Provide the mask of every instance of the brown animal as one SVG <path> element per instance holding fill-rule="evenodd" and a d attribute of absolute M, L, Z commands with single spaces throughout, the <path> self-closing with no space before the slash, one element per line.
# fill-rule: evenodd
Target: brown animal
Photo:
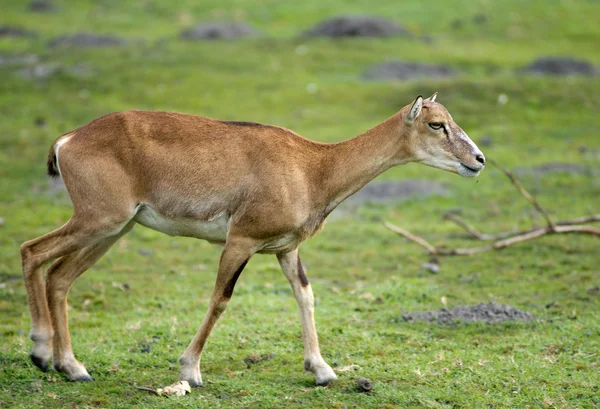
<path fill-rule="evenodd" d="M 195 386 L 203 385 L 198 363 L 208 336 L 232 295 L 236 281 L 250 258 L 256 253 L 274 253 L 293 289 L 300 310 L 304 348 L 304 367 L 315 374 L 317 384 L 324 385 L 336 379 L 334 372 L 321 356 L 315 327 L 313 294 L 298 254 L 298 246 L 321 229 L 325 219 L 341 202 L 390 167 L 414 161 L 469 177 L 477 176 L 484 166 L 485 158 L 441 104 L 435 102 L 435 94 L 424 101 L 421 96 L 384 122 L 357 137 L 340 143 L 328 144 L 311 141 L 287 129 L 255 123 L 222 121 L 197 116 L 163 112 L 129 111 L 109 114 L 58 138 L 49 150 L 48 169 L 50 176 L 62 176 L 74 207 L 73 217 L 61 228 L 23 244 L 21 248 L 24 276 L 32 319 L 31 339 L 35 343 L 30 358 L 40 369 L 46 370 L 52 357 L 55 370 L 63 372 L 73 381 L 92 381 L 84 366 L 76 360 L 72 351 L 67 320 L 66 297 L 75 279 L 96 262 L 114 243 L 137 223 L 173 236 L 189 236 L 224 245 L 208 311 L 196 335 L 180 359 L 180 378 Z M 46 276 L 44 284 L 43 266 L 53 260 Z"/>

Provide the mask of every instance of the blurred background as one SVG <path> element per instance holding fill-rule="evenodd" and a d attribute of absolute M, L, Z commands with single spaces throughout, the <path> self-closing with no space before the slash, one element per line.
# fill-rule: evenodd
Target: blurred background
<path fill-rule="evenodd" d="M 22 361 L 29 321 L 20 269 L 19 244 L 64 224 L 72 210 L 63 186 L 45 178 L 45 159 L 51 143 L 59 136 L 109 112 L 133 109 L 176 111 L 222 119 L 260 122 L 287 127 L 310 139 L 331 143 L 352 137 L 380 123 L 418 96 L 439 92 L 438 99 L 487 156 L 512 170 L 556 221 L 600 212 L 600 142 L 597 123 L 600 104 L 600 3 L 594 0 L 498 1 L 485 0 L 373 1 L 178 0 L 88 0 L 1 0 L 0 5 L 0 309 L 5 369 L 24 378 L 38 375 Z M 316 293 L 321 292 L 323 338 L 340 337 L 339 344 L 324 342 L 334 359 L 345 365 L 345 353 L 355 345 L 386 346 L 386 329 L 402 310 L 425 310 L 493 300 L 518 306 L 543 320 L 564 323 L 555 329 L 519 327 L 507 333 L 477 334 L 484 344 L 530 342 L 523 355 L 532 366 L 515 377 L 525 385 L 540 372 L 548 385 L 558 385 L 573 366 L 572 388 L 563 392 L 565 405 L 593 404 L 590 379 L 597 375 L 597 344 L 599 312 L 597 239 L 577 236 L 552 237 L 472 258 L 443 261 L 437 273 L 421 268 L 428 259 L 422 249 L 382 228 L 381 220 L 389 220 L 442 245 L 475 246 L 441 216 L 452 210 L 488 233 L 531 228 L 545 223 L 499 171 L 490 166 L 475 180 L 412 164 L 390 170 L 333 214 L 322 234 L 306 243 L 302 249 Z M 204 312 L 220 249 L 196 241 L 166 237 L 138 227 L 76 285 L 71 294 L 72 316 L 85 321 L 90 310 L 105 329 L 138 319 L 130 303 L 142 308 L 149 326 L 157 325 L 191 305 Z M 291 296 L 273 258 L 257 257 L 248 267 L 252 272 L 235 288 L 243 302 L 254 302 L 263 316 L 232 310 L 226 319 L 259 346 L 263 344 L 251 325 L 264 325 L 279 290 Z M 488 401 L 474 390 L 491 390 L 492 402 L 520 405 L 561 400 L 534 381 L 523 398 L 511 395 L 504 385 L 486 384 L 486 368 L 473 364 L 473 389 L 458 389 L 448 395 L 451 404 L 483 407 Z M 387 398 L 404 407 L 435 401 L 436 390 L 451 381 L 440 378 L 427 386 L 412 376 L 414 369 L 400 356 L 399 365 L 380 375 Z M 200 320 L 185 320 L 174 337 L 156 350 L 174 357 L 166 343 L 182 348 Z M 442 331 L 417 324 L 400 329 L 393 336 L 419 343 L 424 333 Z M 298 347 L 295 308 L 290 298 L 289 327 L 277 336 Z M 361 338 L 361 334 L 343 335 L 343 323 L 382 326 Z M 420 365 L 424 369 L 445 346 L 432 341 L 432 350 Z M 109 342 L 138 342 L 149 334 L 115 336 Z M 371 351 L 351 359 L 367 367 L 375 367 Z M 471 352 L 473 361 L 504 352 L 491 349 Z M 226 351 L 231 339 L 215 336 L 215 351 Z M 563 354 L 560 372 L 543 358 Z M 513 367 L 498 360 L 494 373 L 509 374 Z M 454 339 L 456 351 L 470 350 L 470 341 Z M 379 300 L 388 304 L 383 312 L 363 307 Z M 422 386 L 423 400 L 409 397 L 414 386 Z M 219 365 L 227 365 L 213 356 L 214 376 L 222 376 Z M 110 351 L 96 369 L 113 366 Z M 296 393 L 275 382 L 273 393 Z M 383 354 L 396 363 L 392 350 L 403 353 L 395 344 Z M 165 284 L 159 290 L 142 273 Z M 354 323 L 345 322 L 347 311 L 354 311 Z M 130 299 L 119 298 L 126 282 Z M 333 391 L 341 402 L 347 390 Z M 562 345 L 552 353 L 545 349 L 549 345 Z M 12 397 L 26 392 L 16 385 Z M 100 360 L 96 351 L 87 360 Z M 401 387 L 391 379 L 405 379 Z"/>

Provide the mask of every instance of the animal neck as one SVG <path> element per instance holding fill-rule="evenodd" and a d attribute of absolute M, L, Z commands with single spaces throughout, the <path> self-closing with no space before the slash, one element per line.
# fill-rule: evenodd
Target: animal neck
<path fill-rule="evenodd" d="M 411 158 L 409 146 L 401 111 L 375 127 L 356 137 L 339 143 L 328 145 L 322 163 L 323 172 L 319 175 L 321 179 L 319 183 L 320 189 L 319 194 L 325 203 L 327 214 L 349 196 L 356 192 L 379 175 L 393 166 L 409 162 Z"/>

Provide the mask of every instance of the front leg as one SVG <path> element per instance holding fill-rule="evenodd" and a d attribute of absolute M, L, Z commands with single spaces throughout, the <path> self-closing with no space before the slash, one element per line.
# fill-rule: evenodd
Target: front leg
<path fill-rule="evenodd" d="M 323 359 L 320 352 L 314 318 L 314 298 L 311 286 L 307 278 L 300 260 L 297 249 L 290 252 L 277 255 L 279 263 L 293 290 L 300 311 L 302 326 L 302 334 L 304 346 L 304 365 L 305 369 L 314 373 L 316 377 L 316 381 L 317 385 L 326 385 L 337 378 L 330 366 Z"/>
<path fill-rule="evenodd" d="M 258 244 L 253 240 L 230 235 L 221 256 L 217 277 L 207 313 L 196 335 L 186 350 L 180 358 L 179 362 L 181 367 L 180 380 L 188 381 L 192 387 L 203 386 L 200 370 L 200 358 L 208 337 L 218 319 L 225 310 L 233 292 L 234 287 L 238 278 L 245 266 L 256 250 Z"/>

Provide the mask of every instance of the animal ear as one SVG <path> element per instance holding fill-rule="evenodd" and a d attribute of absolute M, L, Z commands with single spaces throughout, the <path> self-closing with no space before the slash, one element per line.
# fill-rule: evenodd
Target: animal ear
<path fill-rule="evenodd" d="M 435 102 L 435 100 L 437 96 L 438 93 L 436 91 L 432 96 L 426 99 L 426 101 Z"/>
<path fill-rule="evenodd" d="M 405 118 L 405 122 L 409 124 L 410 124 L 420 115 L 423 104 L 423 99 L 421 95 L 419 95 L 415 100 Z"/>

